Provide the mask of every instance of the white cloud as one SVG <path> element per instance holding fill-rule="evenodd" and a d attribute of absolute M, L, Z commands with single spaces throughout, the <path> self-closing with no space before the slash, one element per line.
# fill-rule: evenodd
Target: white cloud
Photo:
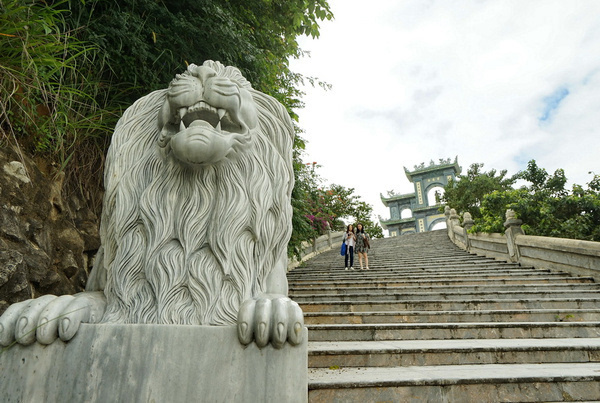
<path fill-rule="evenodd" d="M 404 176 L 403 165 L 410 169 L 422 162 L 457 156 L 464 172 L 471 163 L 482 162 L 486 169 L 508 169 L 510 175 L 525 168 L 531 158 L 550 172 L 563 167 L 571 182 L 585 184 L 592 178 L 587 171 L 599 172 L 600 82 L 600 2 L 594 0 L 564 1 L 560 0 L 408 1 L 381 0 L 368 4 L 355 0 L 329 0 L 336 20 L 322 24 L 321 39 L 301 41 L 301 46 L 312 53 L 312 58 L 292 62 L 292 69 L 306 75 L 315 76 L 334 85 L 331 91 L 307 89 L 306 108 L 299 111 L 301 127 L 306 131 L 308 159 L 324 166 L 319 172 L 330 182 L 352 187 L 383 216 L 389 216 L 378 195 L 392 189 L 402 193 L 412 192 L 412 186 Z M 547 99 L 561 94 L 561 88 L 569 92 L 553 108 Z M 540 120 L 547 112 L 548 119 Z"/>

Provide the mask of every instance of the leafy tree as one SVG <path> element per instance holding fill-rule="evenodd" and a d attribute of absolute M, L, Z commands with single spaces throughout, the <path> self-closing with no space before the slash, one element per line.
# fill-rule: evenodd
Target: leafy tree
<path fill-rule="evenodd" d="M 183 71 L 189 63 L 201 63 L 205 60 L 210 59 L 238 67 L 255 88 L 276 98 L 285 105 L 293 116 L 292 108 L 301 106 L 299 85 L 304 77 L 289 70 L 289 58 L 303 56 L 296 39 L 299 35 L 319 36 L 319 21 L 333 19 L 327 0 L 172 0 L 168 1 L 146 0 L 95 0 L 84 4 L 74 0 L 70 0 L 72 13 L 71 23 L 74 28 L 83 27 L 82 37 L 94 43 L 105 52 L 110 63 L 110 68 L 104 71 L 107 81 L 131 84 L 130 97 L 132 101 L 153 90 L 162 88 L 172 79 L 174 74 Z"/>
<path fill-rule="evenodd" d="M 450 180 L 444 189 L 444 193 L 441 197 L 441 202 L 455 209 L 460 213 L 469 212 L 472 216 L 474 220 L 482 216 L 481 210 L 481 206 L 484 196 L 494 191 L 503 191 L 511 189 L 517 178 L 517 176 L 507 177 L 507 171 L 503 170 L 498 173 L 495 169 L 485 172 L 482 170 L 484 163 L 474 163 L 469 168 L 466 175 L 461 175 L 454 179 Z"/>
<path fill-rule="evenodd" d="M 449 184 L 442 198 L 448 206 L 460 212 L 469 211 L 473 216 L 475 223 L 471 232 L 504 232 L 505 213 L 507 209 L 512 209 L 523 222 L 522 227 L 526 234 L 544 236 L 600 241 L 600 176 L 595 174 L 586 189 L 576 183 L 570 191 L 566 188 L 567 179 L 563 169 L 558 169 L 551 175 L 544 169 L 538 166 L 535 160 L 531 160 L 526 170 L 519 173 L 508 179 L 504 179 L 505 171 L 501 172 L 500 177 L 495 177 L 493 171 L 486 173 L 478 170 L 484 164 L 473 164 L 467 176 L 462 176 L 457 184 Z M 514 183 L 518 178 L 530 183 L 517 189 L 505 185 Z M 484 187 L 494 182 L 494 177 L 503 186 Z"/>
<path fill-rule="evenodd" d="M 329 229 L 336 231 L 343 231 L 348 223 L 356 224 L 361 223 L 368 234 L 373 238 L 383 238 L 382 228 L 372 220 L 373 210 L 372 206 L 361 200 L 360 196 L 354 194 L 354 189 L 335 184 L 324 186 L 324 181 L 317 172 L 319 166 L 315 163 L 302 164 L 299 168 L 299 173 L 292 197 L 293 197 L 294 214 L 292 239 L 287 250 L 290 256 L 299 254 L 301 241 L 308 240 L 325 233 Z"/>
<path fill-rule="evenodd" d="M 354 220 L 355 225 L 359 223 L 363 224 L 364 229 L 366 233 L 368 233 L 371 238 L 383 238 L 383 231 L 380 225 L 372 220 L 373 212 L 372 206 L 365 202 L 361 200 L 356 200 L 352 216 Z"/>
<path fill-rule="evenodd" d="M 311 189 L 315 184 L 309 180 L 310 176 L 307 175 L 307 170 L 300 157 L 300 151 L 297 147 L 294 152 L 294 165 L 295 185 L 291 194 L 293 211 L 292 222 L 292 232 L 291 237 L 288 243 L 288 257 L 299 257 L 301 252 L 302 242 L 310 240 L 315 236 L 315 232 L 307 216 L 310 212 L 308 200 Z"/>
<path fill-rule="evenodd" d="M 600 176 L 595 174 L 587 189 L 575 184 L 570 191 L 565 188 L 567 181 L 564 170 L 558 169 L 551 175 L 543 168 L 538 167 L 535 161 L 531 159 L 526 170 L 518 174 L 519 178 L 528 181 L 531 185 L 503 192 L 494 192 L 486 196 L 483 201 L 482 209 L 484 213 L 480 222 L 475 224 L 473 231 L 498 232 L 503 232 L 503 223 L 505 209 L 512 209 L 523 222 L 523 229 L 527 234 L 534 235 L 600 241 Z"/>

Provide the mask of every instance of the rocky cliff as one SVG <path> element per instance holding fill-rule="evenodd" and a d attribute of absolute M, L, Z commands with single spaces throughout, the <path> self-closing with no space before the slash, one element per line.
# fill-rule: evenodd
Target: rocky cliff
<path fill-rule="evenodd" d="M 45 294 L 72 294 L 83 290 L 93 263 L 93 258 L 100 244 L 98 229 L 99 219 L 79 198 L 71 196 L 67 200 L 63 195 L 63 175 L 45 175 L 32 160 L 11 149 L 4 148 L 0 150 L 0 315 L 10 304 Z"/>

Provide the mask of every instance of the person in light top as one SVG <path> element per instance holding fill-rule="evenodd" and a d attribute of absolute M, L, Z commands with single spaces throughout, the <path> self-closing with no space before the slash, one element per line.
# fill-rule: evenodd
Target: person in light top
<path fill-rule="evenodd" d="M 344 235 L 345 242 L 347 247 L 346 246 L 345 263 L 345 270 L 353 270 L 354 248 L 356 240 L 356 237 L 353 226 L 351 224 L 347 226 L 347 229 Z M 348 264 L 350 260 L 350 266 Z"/>

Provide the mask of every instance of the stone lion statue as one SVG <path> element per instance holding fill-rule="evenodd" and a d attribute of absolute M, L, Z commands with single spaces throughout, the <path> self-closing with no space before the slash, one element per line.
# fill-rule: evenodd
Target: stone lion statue
<path fill-rule="evenodd" d="M 132 323 L 155 324 L 237 325 L 239 340 L 245 344 L 255 341 L 261 347 L 271 343 L 278 348 L 287 341 L 293 344 L 301 343 L 303 320 L 299 306 L 287 297 L 287 245 L 291 232 L 291 193 L 294 180 L 292 162 L 293 127 L 285 108 L 273 98 L 254 90 L 238 69 L 207 60 L 202 66 L 192 65 L 172 81 L 168 89 L 156 91 L 140 99 L 127 109 L 117 124 L 107 156 L 104 179 L 106 191 L 100 230 L 102 242 L 85 292 L 71 296 L 45 296 L 12 305 L 0 319 L 0 344 L 6 346 L 16 339 L 20 344 L 51 343 L 58 337 L 66 341 L 75 335 L 81 323 Z"/>

